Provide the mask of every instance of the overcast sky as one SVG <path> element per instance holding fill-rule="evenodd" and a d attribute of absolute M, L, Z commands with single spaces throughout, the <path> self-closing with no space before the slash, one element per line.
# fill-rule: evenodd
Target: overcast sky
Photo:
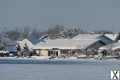
<path fill-rule="evenodd" d="M 94 30 L 102 30 L 106 29 L 116 31 L 120 31 L 120 0 L 0 0 L 0 28 L 3 29 L 12 29 L 16 27 L 23 27 L 27 26 L 32 27 L 36 27 L 42 30 L 48 29 L 47 28 L 57 24 L 72 25 L 78 25 L 78 23 L 81 27 L 82 28 L 89 31 Z"/>

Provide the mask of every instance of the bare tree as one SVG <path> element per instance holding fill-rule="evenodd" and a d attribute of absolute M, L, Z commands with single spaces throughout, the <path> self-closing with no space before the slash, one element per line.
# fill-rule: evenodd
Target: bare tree
<path fill-rule="evenodd" d="M 8 31 L 5 33 L 7 36 L 7 37 L 13 40 L 17 40 L 20 36 L 20 33 L 16 30 L 10 30 L 12 31 Z"/>

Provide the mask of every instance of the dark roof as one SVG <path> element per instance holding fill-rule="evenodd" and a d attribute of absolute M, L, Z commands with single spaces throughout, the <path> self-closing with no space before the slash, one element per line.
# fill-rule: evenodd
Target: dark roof
<path fill-rule="evenodd" d="M 109 38 L 104 35 L 102 35 L 98 37 L 100 40 L 101 41 L 105 44 L 107 44 L 105 45 L 115 42 L 113 40 Z"/>

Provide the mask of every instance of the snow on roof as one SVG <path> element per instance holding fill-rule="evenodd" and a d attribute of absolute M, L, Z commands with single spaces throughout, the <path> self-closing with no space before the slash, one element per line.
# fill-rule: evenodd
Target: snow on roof
<path fill-rule="evenodd" d="M 116 39 L 119 34 L 115 33 L 117 34 L 106 34 L 104 35 L 114 41 L 116 40 Z"/>
<path fill-rule="evenodd" d="M 34 49 L 50 49 L 54 48 L 65 49 L 84 49 L 96 41 L 97 40 L 86 40 L 88 39 L 84 40 L 80 40 L 68 39 L 57 39 L 53 40 L 46 40 L 46 42 L 41 42 L 36 45 L 35 45 Z"/>
<path fill-rule="evenodd" d="M 76 36 L 72 39 L 99 39 L 97 38 L 103 34 L 80 34 Z M 119 34 L 117 33 L 113 34 L 104 34 L 104 36 L 105 36 L 112 40 L 115 40 L 116 38 Z"/>
<path fill-rule="evenodd" d="M 98 39 L 99 36 L 101 36 L 101 34 L 80 34 L 76 36 L 72 39 L 78 39 L 76 40 L 84 39 L 82 40 L 90 39 L 88 40 L 93 39 Z"/>
<path fill-rule="evenodd" d="M 101 40 L 102 41 L 105 43 L 109 43 L 109 44 L 113 42 L 111 40 L 108 36 L 107 38 L 108 34 L 105 35 L 107 36 L 102 36 L 102 34 L 80 34 L 75 37 L 71 39 L 62 39 L 48 40 L 44 41 L 46 42 L 41 42 L 37 44 L 34 48 L 35 49 L 43 49 L 44 47 L 44 49 L 59 48 L 63 49 L 64 48 L 68 49 L 71 48 L 81 49 L 85 49 L 89 46 L 97 41 Z"/>
<path fill-rule="evenodd" d="M 88 40 L 90 39 L 86 39 L 84 40 L 78 40 L 76 41 L 80 42 L 78 46 L 80 49 L 85 49 L 89 46 L 98 41 L 99 40 L 92 39 Z"/>
<path fill-rule="evenodd" d="M 37 49 L 41 48 L 39 49 L 46 49 L 59 48 L 63 49 L 64 48 L 75 48 L 75 45 L 74 47 L 75 43 L 74 45 L 73 42 L 70 40 L 56 39 L 54 40 L 46 40 L 46 42 L 41 42 L 36 45 L 35 50 L 37 47 Z"/>
<path fill-rule="evenodd" d="M 118 42 L 110 44 L 106 46 L 103 46 L 98 49 L 101 49 L 110 50 L 110 49 L 114 50 L 118 48 L 120 48 L 120 41 L 118 41 Z"/>

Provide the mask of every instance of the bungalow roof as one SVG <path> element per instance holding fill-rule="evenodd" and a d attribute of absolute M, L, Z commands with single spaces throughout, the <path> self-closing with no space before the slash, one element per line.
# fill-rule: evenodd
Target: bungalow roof
<path fill-rule="evenodd" d="M 41 42 L 36 45 L 35 45 L 34 49 L 50 49 L 54 48 L 65 49 L 84 49 L 88 46 L 97 41 L 95 40 L 86 40 L 88 39 L 84 40 L 80 40 L 68 39 L 57 39 L 53 40 L 46 40 L 45 42 Z"/>

